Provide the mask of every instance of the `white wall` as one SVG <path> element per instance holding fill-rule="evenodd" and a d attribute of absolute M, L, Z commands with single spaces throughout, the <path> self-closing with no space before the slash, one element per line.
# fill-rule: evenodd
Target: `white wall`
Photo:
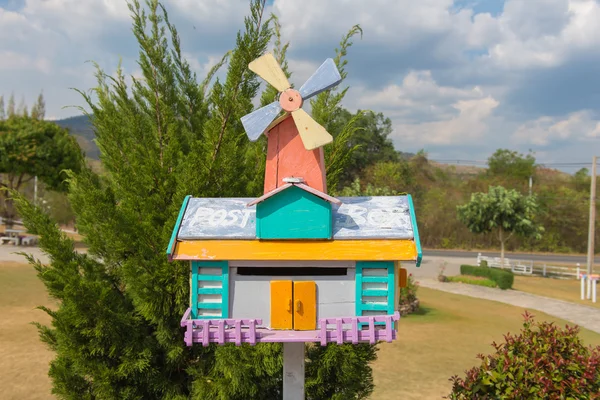
<path fill-rule="evenodd" d="M 230 317 L 236 319 L 261 318 L 265 327 L 270 327 L 270 280 L 315 281 L 317 288 L 317 319 L 322 318 L 346 317 L 355 315 L 355 262 L 253 262 L 239 261 L 230 263 Z M 237 269 L 242 266 L 263 267 L 286 267 L 290 266 L 305 267 L 343 267 L 348 268 L 348 274 L 344 276 L 255 276 L 237 275 Z"/>

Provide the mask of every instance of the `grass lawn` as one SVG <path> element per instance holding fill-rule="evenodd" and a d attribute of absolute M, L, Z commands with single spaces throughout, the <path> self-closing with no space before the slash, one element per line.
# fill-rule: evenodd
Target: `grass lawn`
<path fill-rule="evenodd" d="M 40 305 L 49 305 L 53 303 L 46 294 L 46 289 L 37 277 L 32 267 L 22 263 L 4 263 L 0 264 L 0 331 L 0 387 L 2 391 L 1 398 L 6 400 L 29 399 L 27 400 L 51 399 L 50 390 L 50 382 L 47 376 L 48 364 L 53 357 L 44 344 L 40 342 L 36 327 L 29 323 L 33 321 L 48 324 L 50 319 L 45 313 L 34 308 Z"/>
<path fill-rule="evenodd" d="M 495 341 L 499 342 L 503 340 L 503 334 L 508 332 L 517 333 L 522 326 L 522 315 L 524 309 L 495 302 L 462 296 L 420 287 L 418 294 L 422 307 L 420 314 L 413 314 L 402 318 L 399 327 L 399 339 L 392 343 L 381 343 L 378 359 L 373 365 L 376 388 L 372 397 L 373 400 L 412 399 L 438 399 L 448 394 L 451 386 L 448 380 L 452 375 L 464 376 L 464 371 L 478 364 L 477 353 L 490 354 L 493 350 L 491 343 Z M 586 344 L 600 345 L 600 334 L 582 329 L 581 336 Z M 557 322 L 564 326 L 567 322 L 536 311 L 531 311 L 538 321 L 544 320 Z"/>
<path fill-rule="evenodd" d="M 542 296 L 548 297 L 571 302 L 590 306 L 600 308 L 600 297 L 595 304 L 591 300 L 581 300 L 580 295 L 580 280 L 571 279 L 567 280 L 530 276 L 523 276 L 515 275 L 513 289 Z"/>
<path fill-rule="evenodd" d="M 418 295 L 423 305 L 420 313 L 404 317 L 400 322 L 399 341 L 380 344 L 379 359 L 373 364 L 376 389 L 371 399 L 438 399 L 449 392 L 450 385 L 448 379 L 455 374 L 463 375 L 464 370 L 477 364 L 476 353 L 491 353 L 491 342 L 503 340 L 501 335 L 509 331 L 516 332 L 521 326 L 523 309 L 487 301 L 421 288 Z M 47 376 L 48 363 L 54 357 L 39 340 L 36 328 L 29 322 L 49 323 L 49 319 L 43 312 L 34 309 L 38 305 L 48 305 L 52 304 L 34 270 L 26 264 L 4 263 L 0 265 L 0 367 L 0 386 L 3 390 L 1 398 L 8 400 L 26 399 L 31 400 L 50 399 L 50 382 Z M 600 345 L 600 335 L 584 330 L 582 336 L 586 343 Z M 538 319 L 558 320 L 534 311 Z"/>

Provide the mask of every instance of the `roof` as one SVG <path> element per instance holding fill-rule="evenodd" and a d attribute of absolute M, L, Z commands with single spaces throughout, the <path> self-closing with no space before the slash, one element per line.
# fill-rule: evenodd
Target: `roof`
<path fill-rule="evenodd" d="M 247 204 L 247 206 L 252 206 L 264 201 L 269 198 L 293 186 L 295 186 L 325 200 L 334 204 L 341 205 L 342 203 L 341 201 L 309 186 L 303 183 L 299 182 L 291 182 L 281 186 L 269 192 Z"/>
<path fill-rule="evenodd" d="M 341 204 L 332 205 L 333 229 L 333 240 L 360 239 L 397 239 L 410 240 L 414 239 L 414 225 L 411 215 L 411 207 L 407 196 L 379 196 L 375 197 L 340 197 Z M 252 198 L 196 198 L 190 197 L 182 208 L 180 224 L 175 229 L 174 236 L 176 240 L 203 240 L 207 239 L 218 240 L 251 240 L 256 239 L 256 204 L 249 205 L 256 200 Z"/>
<path fill-rule="evenodd" d="M 401 196 L 351 197 L 340 197 L 332 206 L 333 230 L 333 241 L 366 241 L 370 243 L 380 240 L 405 241 L 415 242 L 418 266 L 421 262 L 422 254 L 411 195 Z M 220 241 L 256 241 L 256 203 L 260 199 L 246 198 L 195 198 L 187 196 L 183 203 L 167 252 L 170 258 L 177 252 L 178 244 L 193 242 Z"/>

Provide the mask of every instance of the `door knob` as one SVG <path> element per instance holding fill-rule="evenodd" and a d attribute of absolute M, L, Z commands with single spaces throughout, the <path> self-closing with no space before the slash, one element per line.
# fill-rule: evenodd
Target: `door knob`
<path fill-rule="evenodd" d="M 299 300 L 297 300 L 296 303 L 296 312 L 299 313 L 301 312 L 302 306 L 302 302 Z"/>
<path fill-rule="evenodd" d="M 290 297 L 288 305 L 288 309 L 287 311 L 288 313 L 292 313 L 293 302 L 291 298 Z"/>

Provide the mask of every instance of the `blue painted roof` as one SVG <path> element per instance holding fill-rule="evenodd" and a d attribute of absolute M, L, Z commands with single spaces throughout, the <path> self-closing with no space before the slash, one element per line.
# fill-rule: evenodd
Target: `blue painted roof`
<path fill-rule="evenodd" d="M 415 234 L 411 212 L 411 204 L 407 196 L 379 196 L 375 197 L 340 197 L 341 205 L 333 205 L 333 240 L 366 239 L 394 239 L 415 240 Z M 177 240 L 235 239 L 256 240 L 256 206 L 246 207 L 255 198 L 190 198 L 177 233 Z"/>

